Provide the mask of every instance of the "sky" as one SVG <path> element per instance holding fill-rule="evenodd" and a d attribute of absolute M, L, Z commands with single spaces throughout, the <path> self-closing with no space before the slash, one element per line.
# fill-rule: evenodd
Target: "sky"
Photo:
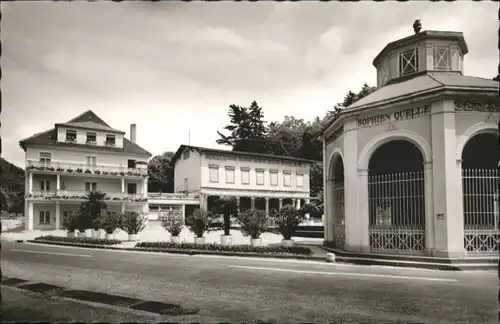
<path fill-rule="evenodd" d="M 2 157 L 24 168 L 24 153 L 18 143 L 22 139 L 54 127 L 54 123 L 63 122 L 91 109 L 111 126 L 129 132 L 131 122 L 137 124 L 137 143 L 154 155 L 176 150 L 182 143 L 221 149 L 216 143 L 217 134 L 228 122 L 227 111 L 230 104 L 247 106 L 255 99 L 263 108 L 266 121 L 282 121 L 285 115 L 311 120 L 317 116 L 321 117 L 350 90 L 359 91 L 364 82 L 376 86 L 376 71 L 372 64 L 374 58 L 388 42 L 413 34 L 412 24 L 417 17 L 421 19 L 424 30 L 463 31 L 470 52 L 465 57 L 464 74 L 488 78 L 496 76 L 499 55 L 497 47 L 498 4 L 493 2 L 426 2 L 400 3 L 278 2 L 120 2 L 1 2 L 2 80 Z"/>

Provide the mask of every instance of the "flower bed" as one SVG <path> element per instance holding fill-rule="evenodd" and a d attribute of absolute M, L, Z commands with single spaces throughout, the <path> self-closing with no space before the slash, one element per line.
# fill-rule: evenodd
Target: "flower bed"
<path fill-rule="evenodd" d="M 192 243 L 185 243 L 157 242 L 141 242 L 135 245 L 138 248 L 149 250 L 162 251 L 168 252 L 172 251 L 201 252 L 222 252 L 238 254 L 268 254 L 291 255 L 296 255 L 309 256 L 313 254 L 312 250 L 309 247 L 295 246 L 288 247 L 280 246 L 253 247 L 249 245 L 240 245 L 224 246 L 216 244 L 205 244 L 199 245 Z"/>
<path fill-rule="evenodd" d="M 35 241 L 45 241 L 52 242 L 63 245 L 91 245 L 102 245 L 109 246 L 114 245 L 122 243 L 120 242 L 122 241 L 114 239 L 110 240 L 108 239 L 86 238 L 80 238 L 76 237 L 72 238 L 67 237 L 49 236 L 42 236 L 35 238 Z"/>

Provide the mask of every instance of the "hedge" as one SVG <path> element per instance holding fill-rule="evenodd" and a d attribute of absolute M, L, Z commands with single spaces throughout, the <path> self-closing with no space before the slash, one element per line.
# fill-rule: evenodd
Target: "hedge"
<path fill-rule="evenodd" d="M 75 237 L 73 238 L 69 237 L 47 236 L 36 237 L 34 241 L 46 241 L 66 243 L 72 243 L 92 245 L 113 245 L 120 244 L 121 240 L 111 239 L 85 238 Z"/>
<path fill-rule="evenodd" d="M 240 245 L 224 246 L 217 244 L 205 244 L 183 243 L 159 242 L 138 242 L 135 247 L 139 248 L 150 249 L 174 250 L 201 251 L 226 252 L 245 253 L 275 254 L 291 254 L 308 256 L 313 254 L 312 250 L 308 247 L 296 246 L 287 247 L 281 246 L 274 246 L 254 247 L 250 245 Z"/>

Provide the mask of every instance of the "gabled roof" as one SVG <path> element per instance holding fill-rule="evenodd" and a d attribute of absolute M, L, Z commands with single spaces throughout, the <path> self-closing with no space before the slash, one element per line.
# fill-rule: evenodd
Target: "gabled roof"
<path fill-rule="evenodd" d="M 399 101 L 412 98 L 418 99 L 418 96 L 430 93 L 435 93 L 447 90 L 489 92 L 496 93 L 500 84 L 496 81 L 488 79 L 463 75 L 459 72 L 436 72 L 427 72 L 409 79 L 387 84 L 342 110 L 339 116 L 351 112 L 359 110 L 369 109 L 374 107 L 386 105 Z M 334 116 L 325 126 L 322 130 L 321 135 L 325 132 L 336 119 Z"/>
<path fill-rule="evenodd" d="M 115 129 L 111 127 L 106 123 L 92 111 L 88 110 L 82 114 L 72 119 L 65 123 L 58 123 L 54 125 L 59 126 L 81 128 L 85 128 L 90 129 L 107 131 L 125 134 L 123 131 Z"/>
<path fill-rule="evenodd" d="M 244 152 L 218 149 L 207 148 L 195 146 L 185 145 L 181 145 L 172 158 L 172 162 L 175 163 L 180 157 L 186 148 L 187 149 L 194 150 L 200 153 L 207 153 L 226 154 L 231 155 L 246 156 L 266 158 L 272 159 L 293 161 L 307 163 L 312 163 L 316 161 L 305 159 L 292 157 L 290 156 L 284 156 L 268 154 Z"/>
<path fill-rule="evenodd" d="M 20 141 L 19 143 L 22 149 L 26 152 L 26 146 L 31 145 L 47 145 L 59 147 L 86 147 L 95 150 L 113 152 L 120 152 L 138 155 L 145 155 L 149 157 L 153 155 L 152 154 L 138 145 L 123 137 L 123 148 L 100 146 L 85 144 L 80 144 L 61 142 L 57 142 L 57 137 L 56 128 L 51 128 L 53 129 L 38 133 Z M 55 125 L 78 124 L 78 125 L 83 124 L 88 125 L 89 122 L 103 128 L 93 128 L 91 129 L 106 130 L 114 130 L 93 112 L 90 110 L 63 124 L 57 124 Z M 123 131 L 117 131 L 123 134 Z"/>

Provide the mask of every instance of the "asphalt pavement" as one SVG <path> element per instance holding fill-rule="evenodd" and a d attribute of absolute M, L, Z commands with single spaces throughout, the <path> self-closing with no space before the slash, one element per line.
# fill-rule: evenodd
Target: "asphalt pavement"
<path fill-rule="evenodd" d="M 200 309 L 198 314 L 179 317 L 172 320 L 187 322 L 237 322 L 266 321 L 278 323 L 287 322 L 379 322 L 402 323 L 406 322 L 429 323 L 497 323 L 498 301 L 498 279 L 494 271 L 459 272 L 342 264 L 328 264 L 323 262 L 195 255 L 195 256 L 137 252 L 100 250 L 6 242 L 2 241 L 2 275 L 72 288 L 179 304 Z"/>

